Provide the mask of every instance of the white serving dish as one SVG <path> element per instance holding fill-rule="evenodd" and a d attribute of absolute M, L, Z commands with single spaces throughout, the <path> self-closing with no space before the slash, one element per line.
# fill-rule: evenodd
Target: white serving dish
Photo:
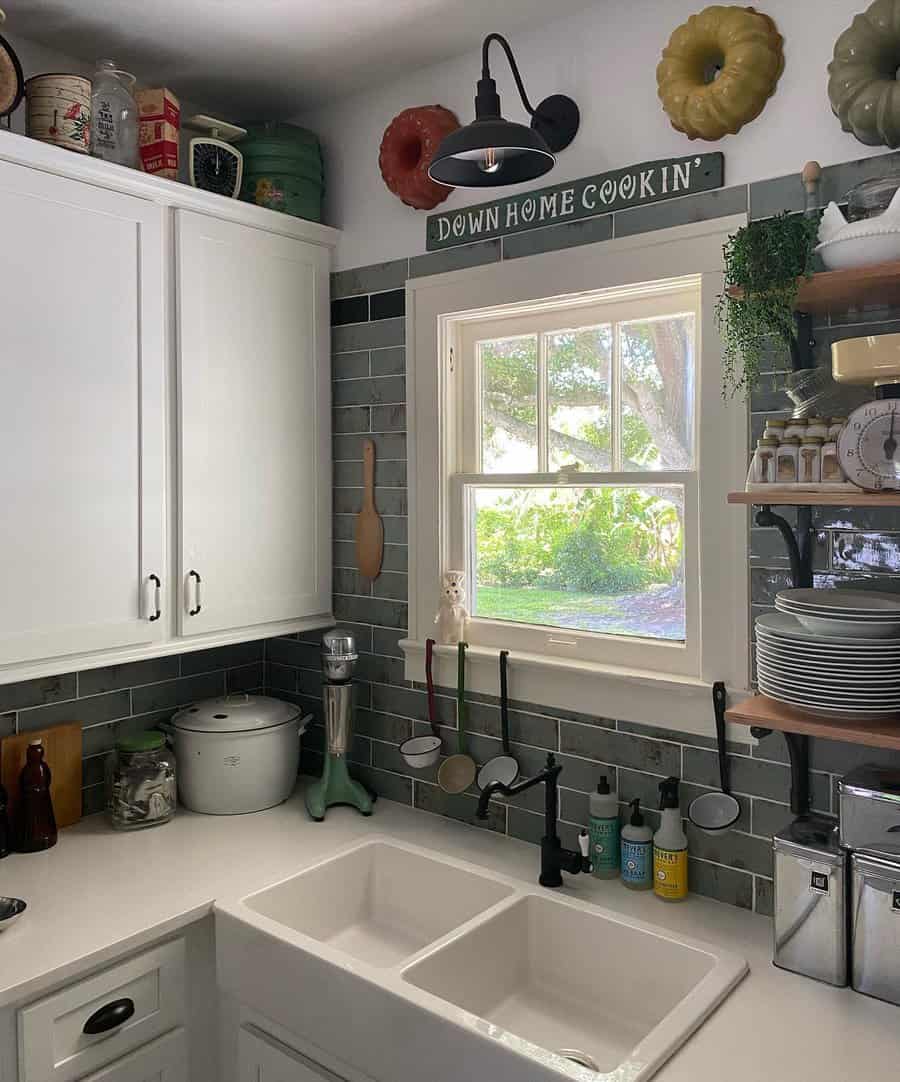
<path fill-rule="evenodd" d="M 900 595 L 882 591 L 869 591 L 846 589 L 797 588 L 779 591 L 775 600 L 791 606 L 803 608 L 811 611 L 836 612 L 846 612 L 853 615 L 894 615 L 900 618 Z"/>
<path fill-rule="evenodd" d="M 900 621 L 885 622 L 873 621 L 857 622 L 835 618 L 796 613 L 796 618 L 808 630 L 828 636 L 840 636 L 858 639 L 895 639 L 900 638 Z"/>
<path fill-rule="evenodd" d="M 826 268 L 830 270 L 840 270 L 900 260 L 900 229 L 882 228 L 881 230 L 862 235 L 837 238 L 817 245 L 814 252 L 820 256 Z"/>
<path fill-rule="evenodd" d="M 900 722 L 900 711 L 894 708 L 886 709 L 878 709 L 866 707 L 855 709 L 851 707 L 836 706 L 832 704 L 813 702 L 766 685 L 765 681 L 759 680 L 759 689 L 762 694 L 776 701 L 805 710 L 820 716 L 836 718 L 860 718 L 897 716 Z"/>
<path fill-rule="evenodd" d="M 758 675 L 769 683 L 791 693 L 807 695 L 812 699 L 847 704 L 870 705 L 900 709 L 900 697 L 895 686 L 881 692 L 857 690 L 851 686 L 833 687 L 801 678 L 791 679 L 763 665 L 757 665 Z"/>
<path fill-rule="evenodd" d="M 854 647 L 863 647 L 870 644 L 876 651 L 886 654 L 900 654 L 900 642 L 876 635 L 865 636 L 859 635 L 847 635 L 843 628 L 840 632 L 824 633 L 820 630 L 812 630 L 802 625 L 797 617 L 784 613 L 778 612 L 764 614 L 756 619 L 757 635 L 770 633 L 775 637 L 789 641 L 798 641 L 831 646 L 840 645 Z"/>
<path fill-rule="evenodd" d="M 873 704 L 860 702 L 854 698 L 850 702 L 829 694 L 815 694 L 789 686 L 764 674 L 758 674 L 758 686 L 762 693 L 785 702 L 815 710 L 830 710 L 847 714 L 874 714 L 885 715 L 900 714 L 900 709 L 897 705 L 884 703 Z"/>
<path fill-rule="evenodd" d="M 871 683 L 873 687 L 892 684 L 900 688 L 900 666 L 883 669 L 867 667 L 846 668 L 826 660 L 812 662 L 805 660 L 798 661 L 768 652 L 757 652 L 757 664 L 779 671 L 788 678 L 800 677 L 824 681 L 827 684 L 860 685 L 864 687 Z"/>

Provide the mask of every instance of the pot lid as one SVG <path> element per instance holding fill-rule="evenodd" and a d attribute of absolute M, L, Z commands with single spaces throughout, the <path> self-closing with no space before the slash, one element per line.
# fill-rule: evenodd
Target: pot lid
<path fill-rule="evenodd" d="M 237 693 L 198 702 L 178 712 L 172 719 L 171 725 L 179 730 L 220 733 L 254 731 L 275 727 L 297 719 L 300 715 L 300 709 L 292 704 L 272 697 Z"/>

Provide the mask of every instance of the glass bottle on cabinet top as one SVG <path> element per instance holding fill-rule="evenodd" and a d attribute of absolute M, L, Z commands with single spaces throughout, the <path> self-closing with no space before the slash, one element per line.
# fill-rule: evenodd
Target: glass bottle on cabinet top
<path fill-rule="evenodd" d="M 104 160 L 135 168 L 138 163 L 138 111 L 133 92 L 136 77 L 118 68 L 113 60 L 100 60 L 93 75 L 91 137 L 91 154 Z"/>

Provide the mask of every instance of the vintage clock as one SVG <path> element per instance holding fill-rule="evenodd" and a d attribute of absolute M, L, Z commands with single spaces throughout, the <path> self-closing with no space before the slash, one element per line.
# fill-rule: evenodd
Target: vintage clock
<path fill-rule="evenodd" d="M 832 367 L 835 380 L 842 383 L 874 385 L 875 399 L 856 408 L 851 414 L 838 440 L 837 452 L 841 466 L 848 480 L 868 491 L 900 490 L 900 333 L 851 339 L 834 344 L 832 351 Z"/>

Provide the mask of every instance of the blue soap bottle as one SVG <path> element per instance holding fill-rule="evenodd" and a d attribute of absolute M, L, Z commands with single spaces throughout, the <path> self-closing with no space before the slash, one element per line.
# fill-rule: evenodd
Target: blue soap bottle
<path fill-rule="evenodd" d="M 636 798 L 630 802 L 631 816 L 621 832 L 621 878 L 624 885 L 632 890 L 650 890 L 653 886 L 653 831 L 646 823 L 640 809 L 640 799 Z"/>

